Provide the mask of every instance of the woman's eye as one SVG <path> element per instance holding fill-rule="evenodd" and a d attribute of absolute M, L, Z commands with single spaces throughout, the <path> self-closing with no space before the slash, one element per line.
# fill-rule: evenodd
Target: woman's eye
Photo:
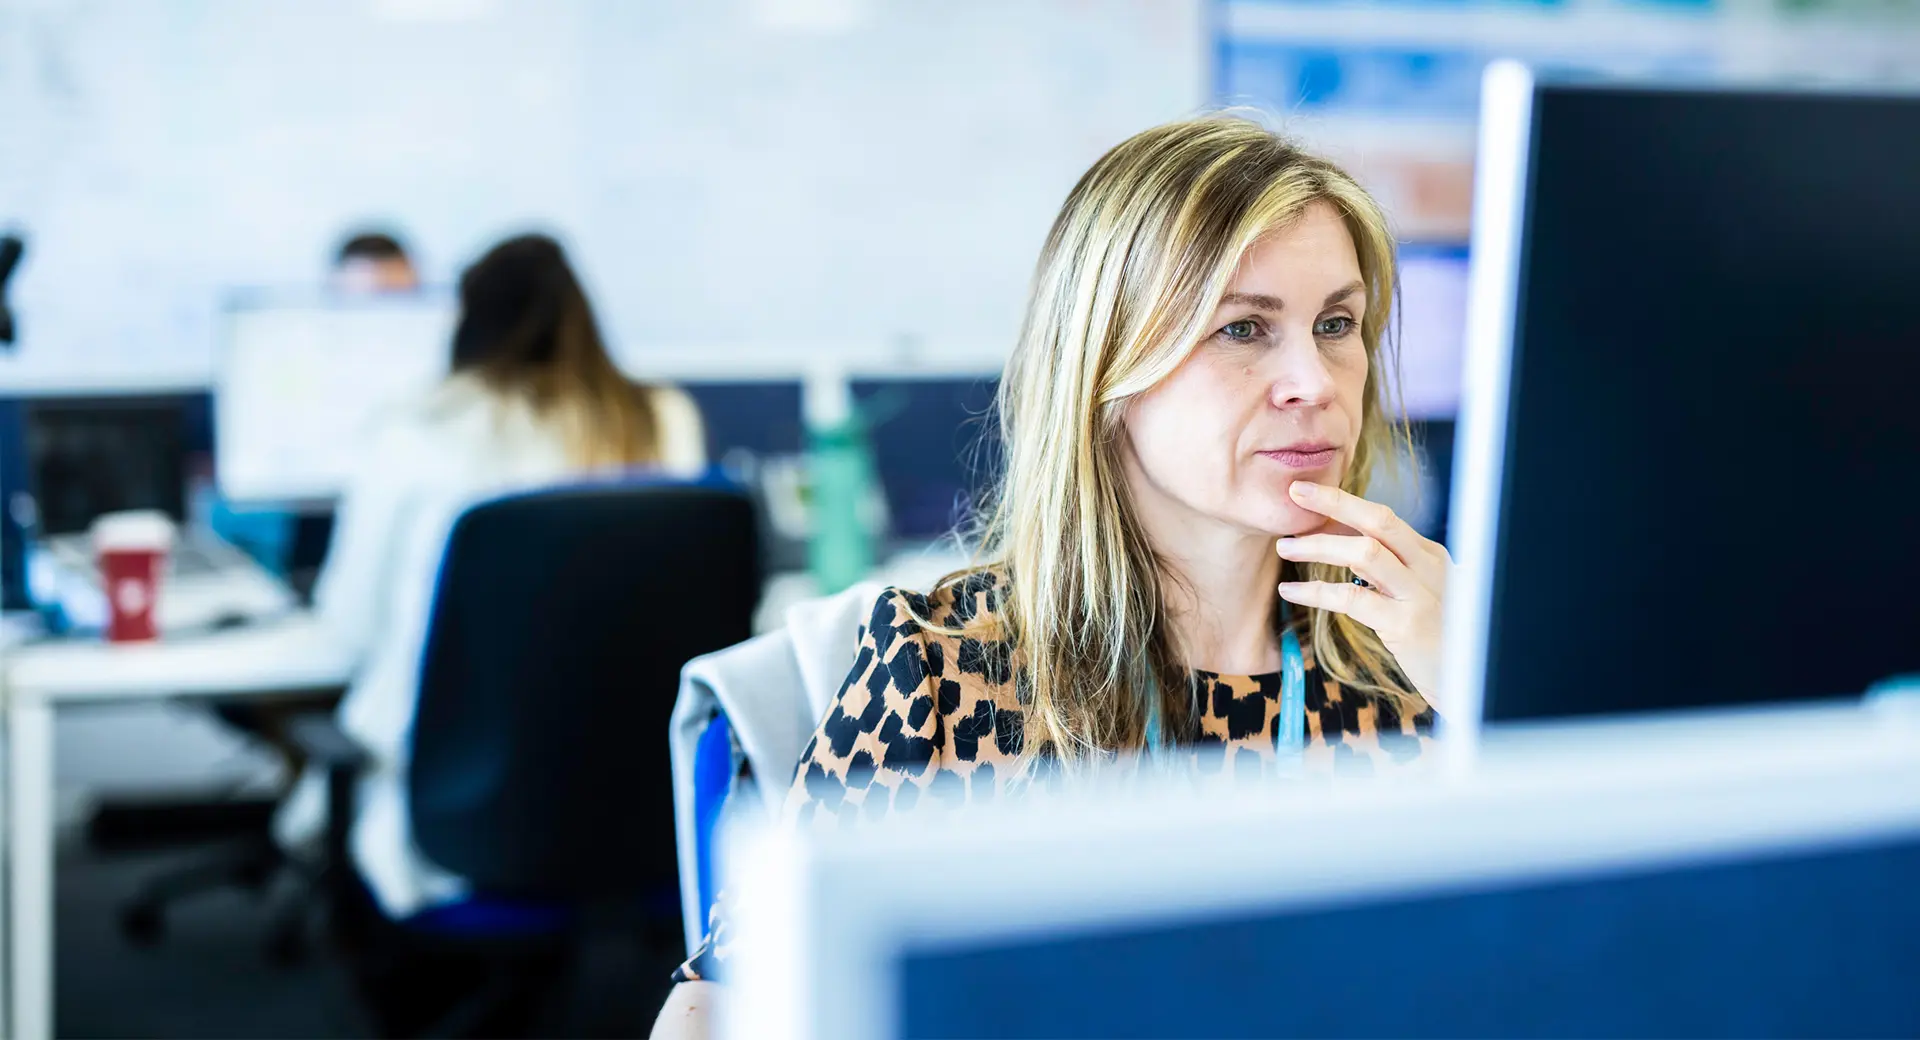
<path fill-rule="evenodd" d="M 1243 342 L 1253 339 L 1259 332 L 1259 323 L 1252 319 L 1243 319 L 1226 325 L 1220 330 L 1220 334 L 1232 341 Z"/>
<path fill-rule="evenodd" d="M 1344 316 L 1337 316 L 1324 319 L 1315 324 L 1315 334 L 1322 337 L 1333 338 L 1343 337 L 1353 331 L 1356 324 L 1351 318 Z"/>

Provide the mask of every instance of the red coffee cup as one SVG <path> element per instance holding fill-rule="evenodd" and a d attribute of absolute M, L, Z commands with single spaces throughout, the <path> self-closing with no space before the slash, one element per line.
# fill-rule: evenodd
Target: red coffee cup
<path fill-rule="evenodd" d="M 166 515 L 157 511 L 129 511 L 104 515 L 93 524 L 91 535 L 108 609 L 107 640 L 117 642 L 152 640 L 157 637 L 156 608 L 168 554 L 174 541 L 174 525 Z"/>

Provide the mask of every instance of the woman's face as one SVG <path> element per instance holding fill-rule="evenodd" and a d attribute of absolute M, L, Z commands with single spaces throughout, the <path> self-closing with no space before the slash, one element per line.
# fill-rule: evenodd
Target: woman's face
<path fill-rule="evenodd" d="M 1323 526 L 1327 518 L 1294 505 L 1287 490 L 1295 479 L 1338 485 L 1352 457 L 1361 429 L 1368 360 L 1360 330 L 1366 299 L 1355 247 L 1344 221 L 1330 204 L 1318 201 L 1291 224 L 1264 236 L 1243 258 L 1211 322 L 1212 331 L 1168 378 L 1130 403 L 1125 418 L 1125 463 L 1134 500 L 1151 529 L 1166 531 L 1216 525 L 1271 536 L 1303 534 Z"/>

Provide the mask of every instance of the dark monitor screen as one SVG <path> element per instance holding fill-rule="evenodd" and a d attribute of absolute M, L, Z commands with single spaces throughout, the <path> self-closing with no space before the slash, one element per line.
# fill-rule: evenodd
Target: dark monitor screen
<path fill-rule="evenodd" d="M 26 404 L 24 429 L 28 480 L 40 535 L 84 533 L 101 514 L 130 509 L 157 509 L 177 521 L 185 519 L 187 430 L 186 401 L 173 398 L 133 398 L 125 399 L 44 399 Z"/>
<path fill-rule="evenodd" d="M 742 449 L 758 456 L 794 455 L 802 451 L 805 443 L 801 384 L 796 380 L 756 382 L 692 382 L 679 385 L 698 405 L 707 434 L 708 457 L 718 464 L 731 452 Z"/>
<path fill-rule="evenodd" d="M 967 526 L 988 491 L 999 463 L 997 418 L 993 412 L 998 377 L 860 379 L 851 381 L 850 391 L 871 423 L 875 465 L 887 502 L 895 537 L 910 541 L 935 540 Z"/>
<path fill-rule="evenodd" d="M 1920 899 L 1912 882 L 1920 868 L 1920 842 L 1908 836 L 1872 845 L 1842 845 L 1697 863 L 1275 912 L 1269 911 L 1074 934 L 1051 934 L 911 952 L 896 962 L 900 1037 L 1275 1037 L 1912 1036 L 1919 1030 Z"/>
<path fill-rule="evenodd" d="M 1488 721 L 1851 695 L 1892 674 L 1920 671 L 1920 189 L 1920 98 L 1547 86 L 1535 87 L 1513 334 L 1513 352 L 1487 646 L 1484 716 Z"/>

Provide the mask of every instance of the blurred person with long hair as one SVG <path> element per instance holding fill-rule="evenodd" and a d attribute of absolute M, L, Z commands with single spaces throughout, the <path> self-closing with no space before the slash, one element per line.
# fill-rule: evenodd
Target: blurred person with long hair
<path fill-rule="evenodd" d="M 545 236 L 527 235 L 501 242 L 465 271 L 459 285 L 460 318 L 451 347 L 451 373 L 439 386 L 393 413 L 369 440 L 363 461 L 340 503 L 336 533 L 315 591 L 315 612 L 360 664 L 336 715 L 342 728 L 370 752 L 372 762 L 359 784 L 351 830 L 352 864 L 381 915 L 392 921 L 465 895 L 465 883 L 425 860 L 412 840 L 405 789 L 409 738 L 417 701 L 417 678 L 441 557 L 453 523 L 466 507 L 482 499 L 605 471 L 640 468 L 689 477 L 705 470 L 704 428 L 695 404 L 677 388 L 633 383 L 615 366 L 602 340 L 591 307 L 559 244 Z M 310 775 L 276 821 L 281 843 L 296 848 L 315 839 L 323 822 L 323 784 Z"/>
<path fill-rule="evenodd" d="M 999 389 L 1005 467 L 983 523 L 980 565 L 944 579 L 925 595 L 890 588 L 873 607 L 850 677 L 805 749 L 782 814 L 795 823 L 989 799 L 1046 775 L 1070 776 L 1158 757 L 1179 764 L 1217 753 L 1235 773 L 1297 752 L 1307 768 L 1387 769 L 1424 753 L 1435 718 L 1442 601 L 1450 563 L 1446 551 L 1365 495 L 1374 469 L 1410 446 L 1393 390 L 1394 242 L 1380 207 L 1348 174 L 1252 121 L 1216 114 L 1147 130 L 1109 151 L 1077 182 L 1056 219 L 1037 266 L 1024 327 Z M 707 943 L 687 962 L 654 1035 L 705 1035 L 710 981 L 723 969 L 718 919 Z M 1292 741 L 1282 701 L 1294 689 Z"/>

